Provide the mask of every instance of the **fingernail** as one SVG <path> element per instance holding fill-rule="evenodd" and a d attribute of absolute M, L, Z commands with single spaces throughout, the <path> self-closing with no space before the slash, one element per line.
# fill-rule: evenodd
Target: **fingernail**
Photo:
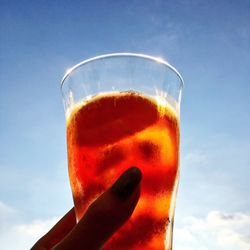
<path fill-rule="evenodd" d="M 136 188 L 140 182 L 142 178 L 142 174 L 140 170 L 136 167 L 131 167 L 121 175 L 117 181 L 115 182 L 111 188 L 111 190 L 116 196 L 122 200 L 127 200 Z"/>

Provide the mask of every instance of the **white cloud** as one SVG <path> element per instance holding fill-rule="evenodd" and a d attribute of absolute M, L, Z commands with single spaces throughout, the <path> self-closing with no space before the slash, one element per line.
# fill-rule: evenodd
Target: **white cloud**
<path fill-rule="evenodd" d="M 23 224 L 15 225 L 13 228 L 17 233 L 25 237 L 29 237 L 36 238 L 40 237 L 48 231 L 57 221 L 56 217 L 51 219 L 45 220 L 37 220 L 33 221 L 29 224 Z"/>
<path fill-rule="evenodd" d="M 181 239 L 185 239 L 186 242 L 193 242 L 195 239 L 190 232 L 190 231 L 184 228 L 181 229 L 177 228 L 174 233 L 175 233 L 175 237 Z"/>
<path fill-rule="evenodd" d="M 238 248 L 236 249 L 243 249 L 245 250 L 250 249 L 250 235 L 243 235 L 237 232 L 233 231 L 229 229 L 230 230 L 222 230 L 218 238 L 218 244 L 223 247 L 227 247 L 234 246 Z"/>
<path fill-rule="evenodd" d="M 58 218 L 54 218 L 42 220 L 35 220 L 30 222 L 20 223 L 19 213 L 13 208 L 7 205 L 0 201 L 0 243 L 1 249 L 10 250 L 14 250 L 19 249 L 21 250 L 30 249 L 33 244 L 53 226 L 58 220 Z"/>
<path fill-rule="evenodd" d="M 177 250 L 208 250 L 208 249 L 203 247 L 199 248 L 195 248 L 186 246 L 178 245 L 179 246 L 174 246 L 174 249 Z"/>
<path fill-rule="evenodd" d="M 177 250 L 192 250 L 194 249 L 186 246 L 184 246 L 179 245 L 174 248 Z"/>
<path fill-rule="evenodd" d="M 56 223 L 57 219 L 53 218 L 52 219 L 31 221 L 33 222 L 25 224 L 14 224 L 7 228 L 6 228 L 5 232 L 2 233 L 0 237 L 0 241 L 1 249 L 12 250 L 20 249 L 21 250 L 30 249 L 39 238 L 43 235 Z"/>
<path fill-rule="evenodd" d="M 227 213 L 219 211 L 211 211 L 204 217 L 200 217 L 200 218 L 192 216 L 184 218 L 182 227 L 174 228 L 174 249 L 177 250 L 227 250 L 250 250 L 250 236 L 249 232 L 250 224 L 250 213 Z M 39 219 L 28 222 L 19 222 L 20 219 L 16 220 L 18 217 L 18 211 L 0 201 L 0 243 L 1 249 L 10 250 L 24 250 L 29 248 L 58 221 L 58 218 L 51 218 L 43 220 Z"/>
<path fill-rule="evenodd" d="M 218 211 L 212 211 L 204 218 L 190 217 L 183 219 L 183 228 L 176 228 L 175 233 L 174 231 L 175 246 L 177 250 L 188 250 L 204 249 L 225 250 L 223 249 L 232 250 L 236 249 L 241 250 L 246 250 L 250 249 L 250 236 L 249 232 L 250 224 L 250 214 L 240 213 L 226 213 Z"/>

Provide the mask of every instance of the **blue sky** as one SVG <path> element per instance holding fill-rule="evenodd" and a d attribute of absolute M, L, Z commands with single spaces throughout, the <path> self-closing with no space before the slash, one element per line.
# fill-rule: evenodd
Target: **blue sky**
<path fill-rule="evenodd" d="M 184 0 L 170 1 L 156 1 L 143 0 L 119 1 L 107 0 L 78 1 L 54 0 L 23 1 L 0 0 L 0 209 L 0 245 L 5 249 L 26 249 L 59 217 L 72 206 L 72 201 L 67 172 L 65 129 L 65 120 L 59 84 L 66 69 L 87 58 L 102 54 L 116 52 L 137 52 L 165 58 L 181 72 L 185 81 L 181 113 L 181 176 L 176 209 L 175 250 L 194 250 L 249 249 L 250 203 L 249 195 L 250 159 L 250 117 L 249 113 L 250 101 L 250 4 L 249 0 L 233 1 Z M 17 239 L 13 241 L 14 234 Z"/>

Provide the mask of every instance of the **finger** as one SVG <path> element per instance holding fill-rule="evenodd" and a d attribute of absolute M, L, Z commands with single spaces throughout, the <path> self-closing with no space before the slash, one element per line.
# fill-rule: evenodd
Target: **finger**
<path fill-rule="evenodd" d="M 100 196 L 88 209 L 85 215 L 67 237 L 52 250 L 68 250 L 72 249 L 76 250 L 80 250 L 84 249 L 89 250 L 99 250 L 109 238 L 127 221 L 133 212 L 140 195 L 140 183 L 142 176 L 141 172 L 137 167 L 132 167 L 122 174 L 112 187 Z"/>
<path fill-rule="evenodd" d="M 31 249 L 32 250 L 45 250 L 50 249 L 54 246 L 64 238 L 65 238 L 67 234 L 71 231 L 76 224 L 76 219 L 75 215 L 74 208 L 73 208 L 67 212 L 57 223 L 51 230 L 40 239 L 37 242 Z"/>

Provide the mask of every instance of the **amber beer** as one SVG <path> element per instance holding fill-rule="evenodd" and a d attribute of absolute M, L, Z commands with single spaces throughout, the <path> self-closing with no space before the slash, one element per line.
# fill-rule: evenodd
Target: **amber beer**
<path fill-rule="evenodd" d="M 99 94 L 89 100 L 76 105 L 67 119 L 67 137 L 70 181 L 73 193 L 75 207 L 78 220 L 82 217 L 89 205 L 102 193 L 111 186 L 120 175 L 131 166 L 136 166 L 140 168 L 143 174 L 140 199 L 131 218 L 107 243 L 103 249 L 108 250 L 160 250 L 171 249 L 170 245 L 167 249 L 165 243 L 166 233 L 173 219 L 175 194 L 178 182 L 179 144 L 179 122 L 178 115 L 167 101 L 161 98 L 148 96 L 135 92 L 110 92 L 112 93 Z"/>

